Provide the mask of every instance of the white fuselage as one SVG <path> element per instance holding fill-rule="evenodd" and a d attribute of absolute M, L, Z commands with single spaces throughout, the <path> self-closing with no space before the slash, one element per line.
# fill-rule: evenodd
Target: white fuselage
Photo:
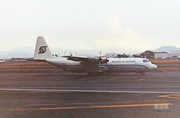
<path fill-rule="evenodd" d="M 108 68 L 108 72 L 146 72 L 157 68 L 157 66 L 156 65 L 151 63 L 148 59 L 142 58 L 107 58 L 109 61 L 106 63 L 102 64 L 102 66 L 104 66 Z M 58 66 L 58 67 L 67 71 L 74 72 L 85 72 L 90 71 L 87 65 L 86 66 L 80 61 L 76 61 L 68 60 L 65 58 L 61 58 L 63 59 L 46 59 L 46 61 L 53 65 Z M 89 65 L 90 67 L 90 64 Z"/>
<path fill-rule="evenodd" d="M 109 62 L 108 60 L 107 64 L 105 64 L 106 68 L 107 66 L 109 70 L 109 72 L 146 72 L 157 68 L 157 66 L 156 65 L 151 63 L 148 59 L 142 58 L 108 58 Z"/>

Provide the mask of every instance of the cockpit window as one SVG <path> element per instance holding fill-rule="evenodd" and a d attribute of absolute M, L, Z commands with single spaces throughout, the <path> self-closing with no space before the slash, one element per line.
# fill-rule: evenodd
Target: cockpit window
<path fill-rule="evenodd" d="M 144 59 L 143 62 L 149 62 L 149 60 L 148 59 Z"/>

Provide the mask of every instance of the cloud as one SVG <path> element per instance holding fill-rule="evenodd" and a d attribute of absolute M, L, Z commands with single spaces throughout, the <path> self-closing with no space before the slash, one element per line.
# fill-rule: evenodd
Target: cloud
<path fill-rule="evenodd" d="M 92 42 L 96 49 L 100 50 L 107 49 L 111 50 L 114 49 L 125 50 L 130 52 L 131 51 L 142 51 L 153 48 L 152 47 L 152 43 L 147 39 L 134 31 L 132 28 L 127 27 L 123 28 L 119 20 L 119 16 L 118 15 L 109 18 L 105 20 L 106 29 L 103 31 L 106 32 L 103 36 L 97 35 L 96 35 L 91 38 Z"/>
<path fill-rule="evenodd" d="M 106 24 L 109 28 L 109 34 L 112 35 L 117 35 L 122 32 L 122 28 L 123 29 L 119 21 L 119 16 L 117 15 L 118 16 L 110 17 L 106 22 L 108 23 Z"/>

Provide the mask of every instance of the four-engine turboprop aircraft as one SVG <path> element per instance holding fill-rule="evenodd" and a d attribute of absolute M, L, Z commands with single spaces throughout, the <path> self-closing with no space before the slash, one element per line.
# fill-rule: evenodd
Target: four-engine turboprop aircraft
<path fill-rule="evenodd" d="M 85 72 L 89 74 L 87 75 L 93 75 L 98 73 L 107 72 L 135 72 L 140 73 L 143 75 L 147 72 L 151 70 L 155 69 L 158 67 L 156 65 L 151 63 L 148 59 L 144 58 L 112 58 L 102 59 L 101 57 L 97 58 L 80 57 L 76 56 L 64 56 L 60 58 L 57 58 L 53 56 L 45 40 L 42 36 L 39 36 L 37 39 L 35 51 L 34 56 L 34 60 L 44 60 L 53 65 L 57 66 L 62 69 L 66 71 L 75 72 Z"/>

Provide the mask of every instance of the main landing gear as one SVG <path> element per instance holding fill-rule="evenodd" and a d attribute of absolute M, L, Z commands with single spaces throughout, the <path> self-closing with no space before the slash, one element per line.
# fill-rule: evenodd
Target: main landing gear
<path fill-rule="evenodd" d="M 145 75 L 145 72 L 141 72 L 141 75 Z"/>

